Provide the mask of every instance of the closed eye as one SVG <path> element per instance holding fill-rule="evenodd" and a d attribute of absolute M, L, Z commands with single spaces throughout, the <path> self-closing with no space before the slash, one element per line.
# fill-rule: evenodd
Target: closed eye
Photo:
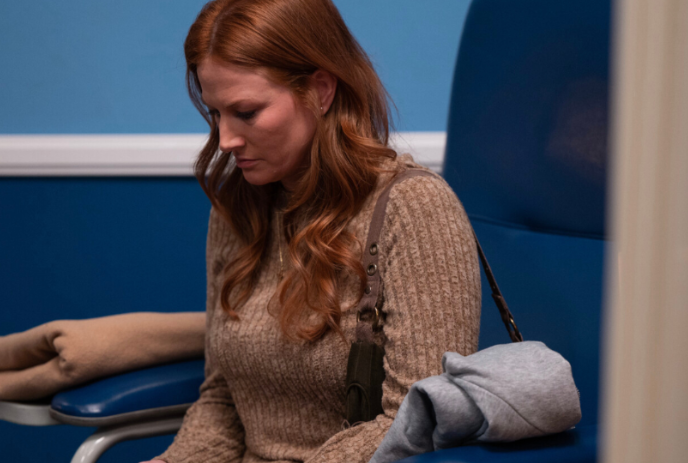
<path fill-rule="evenodd" d="M 246 112 L 236 111 L 235 116 L 241 120 L 245 121 L 249 121 L 253 119 L 257 114 L 257 110 L 250 111 L 244 111 Z M 217 121 L 220 119 L 220 112 L 217 110 L 209 110 L 208 113 L 210 117 Z"/>
<path fill-rule="evenodd" d="M 237 112 L 235 113 L 236 117 L 247 122 L 255 117 L 257 111 L 253 110 L 255 111 L 241 112 Z"/>

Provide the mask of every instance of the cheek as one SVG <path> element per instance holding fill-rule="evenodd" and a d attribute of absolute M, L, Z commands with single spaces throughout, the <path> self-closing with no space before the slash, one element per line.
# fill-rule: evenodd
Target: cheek
<path fill-rule="evenodd" d="M 302 151 L 309 148 L 315 134 L 317 121 L 313 113 L 305 107 L 302 106 L 297 109 L 292 129 L 293 131 L 292 135 L 294 146 Z"/>
<path fill-rule="evenodd" d="M 271 151 L 272 156 L 281 158 L 273 160 L 280 163 L 294 164 L 306 154 L 315 133 L 316 121 L 312 113 L 305 108 L 294 108 L 288 111 L 279 111 L 270 115 L 257 133 L 256 141 Z"/>

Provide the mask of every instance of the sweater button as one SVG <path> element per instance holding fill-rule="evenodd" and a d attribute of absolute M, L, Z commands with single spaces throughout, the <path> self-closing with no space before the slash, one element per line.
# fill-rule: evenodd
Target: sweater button
<path fill-rule="evenodd" d="M 369 276 L 373 276 L 376 272 L 377 268 L 377 265 L 375 264 L 370 264 L 367 269 L 367 273 Z"/>
<path fill-rule="evenodd" d="M 370 246 L 369 251 L 371 255 L 376 255 L 378 251 L 378 248 L 376 243 L 374 243 Z"/>
<path fill-rule="evenodd" d="M 365 290 L 365 294 L 370 294 L 372 292 L 372 288 L 369 284 L 368 286 L 366 286 Z"/>

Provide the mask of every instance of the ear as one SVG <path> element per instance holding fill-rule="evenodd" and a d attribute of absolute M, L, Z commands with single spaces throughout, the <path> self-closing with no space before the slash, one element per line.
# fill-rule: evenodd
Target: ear
<path fill-rule="evenodd" d="M 337 81 L 336 77 L 327 71 L 319 69 L 311 75 L 311 81 L 318 94 L 320 105 L 322 108 L 321 115 L 327 114 L 336 93 Z"/>

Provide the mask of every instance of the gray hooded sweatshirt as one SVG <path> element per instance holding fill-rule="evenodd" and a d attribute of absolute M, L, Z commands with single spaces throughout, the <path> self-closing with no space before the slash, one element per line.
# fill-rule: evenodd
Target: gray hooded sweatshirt
<path fill-rule="evenodd" d="M 506 442 L 560 432 L 572 428 L 581 418 L 579 395 L 573 380 L 570 364 L 559 354 L 548 348 L 541 342 L 528 341 L 494 346 L 468 356 L 450 352 L 445 353 L 442 360 L 443 374 L 415 382 L 404 400 L 390 429 L 369 463 L 389 463 L 413 455 L 475 442 Z"/>

